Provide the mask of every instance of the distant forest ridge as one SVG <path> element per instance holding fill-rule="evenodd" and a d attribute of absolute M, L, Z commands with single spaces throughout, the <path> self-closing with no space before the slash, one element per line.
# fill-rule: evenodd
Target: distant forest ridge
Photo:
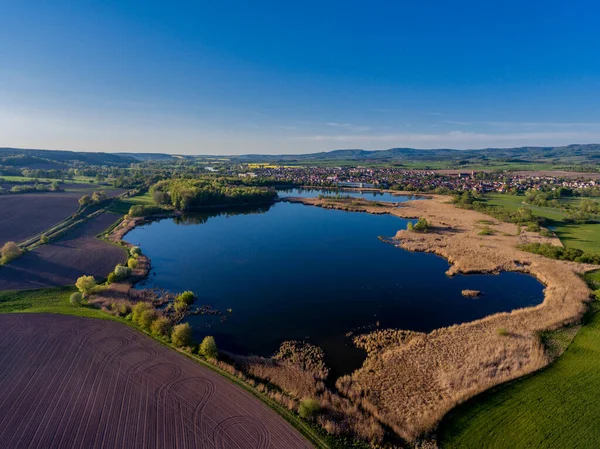
<path fill-rule="evenodd" d="M 350 162 L 381 163 L 426 162 L 483 163 L 496 161 L 522 163 L 577 164 L 600 164 L 600 144 L 575 144 L 566 146 L 544 147 L 491 148 L 469 150 L 439 149 L 392 148 L 385 150 L 342 149 L 326 152 L 283 155 L 253 154 L 228 156 L 190 155 L 179 155 L 163 153 L 127 153 L 121 152 L 111 153 L 9 148 L 0 148 L 0 165 L 24 166 L 42 161 L 53 163 L 59 165 L 77 162 L 92 165 L 111 165 L 122 166 L 141 161 L 168 161 L 201 159 L 206 160 L 239 162 L 272 163 L 276 162 L 287 163 L 329 162 L 343 161 Z"/>

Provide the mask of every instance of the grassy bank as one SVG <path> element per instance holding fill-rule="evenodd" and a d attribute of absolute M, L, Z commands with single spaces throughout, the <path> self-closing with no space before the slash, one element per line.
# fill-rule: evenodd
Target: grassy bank
<path fill-rule="evenodd" d="M 600 421 L 600 333 L 600 302 L 594 301 L 579 332 L 562 356 L 545 370 L 487 392 L 458 407 L 444 418 L 439 429 L 439 445 L 444 448 L 548 448 L 571 447 L 600 447 L 600 433 L 597 426 Z M 600 271 L 586 276 L 592 288 L 595 282 L 600 283 Z"/>

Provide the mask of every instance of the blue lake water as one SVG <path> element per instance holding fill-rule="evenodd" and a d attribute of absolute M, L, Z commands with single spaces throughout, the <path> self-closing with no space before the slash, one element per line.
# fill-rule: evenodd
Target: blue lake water
<path fill-rule="evenodd" d="M 379 240 L 378 236 L 394 236 L 398 230 L 406 227 L 407 221 L 391 216 L 339 211 L 282 202 L 259 209 L 243 209 L 195 214 L 182 219 L 164 219 L 135 229 L 126 236 L 127 240 L 140 246 L 152 261 L 153 273 L 143 286 L 162 288 L 176 292 L 192 289 L 198 296 L 197 305 L 207 304 L 221 310 L 232 309 L 224 323 L 202 316 L 192 316 L 186 319 L 194 326 L 196 339 L 213 334 L 220 348 L 243 354 L 272 355 L 282 341 L 292 339 L 306 340 L 323 348 L 334 374 L 347 373 L 361 365 L 365 353 L 354 347 L 346 334 L 364 332 L 378 328 L 396 328 L 424 331 L 477 319 L 493 313 L 538 304 L 543 300 L 543 286 L 533 277 L 516 273 L 446 277 L 445 273 L 449 266 L 445 259 L 429 254 L 409 252 Z M 462 289 L 474 289 L 484 292 L 479 299 L 463 298 Z"/>
<path fill-rule="evenodd" d="M 282 198 L 289 197 L 315 198 L 322 194 L 322 195 L 333 196 L 339 195 L 344 197 L 348 196 L 354 198 L 361 198 L 373 201 L 386 202 L 395 202 L 399 203 L 420 198 L 417 196 L 395 195 L 387 192 L 371 191 L 335 190 L 309 189 L 294 188 L 296 189 L 286 189 L 278 190 L 278 196 Z"/>

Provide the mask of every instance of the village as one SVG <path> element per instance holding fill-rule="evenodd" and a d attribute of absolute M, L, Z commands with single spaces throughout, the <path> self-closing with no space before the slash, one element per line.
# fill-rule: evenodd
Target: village
<path fill-rule="evenodd" d="M 575 174 L 523 172 L 459 171 L 412 170 L 390 167 L 282 167 L 254 167 L 250 169 L 242 165 L 241 172 L 235 168 L 229 173 L 244 177 L 268 178 L 279 182 L 307 186 L 338 188 L 348 187 L 355 188 L 379 188 L 412 191 L 431 191 L 440 193 L 456 191 L 475 191 L 481 193 L 517 193 L 529 190 L 553 190 L 561 187 L 573 190 L 582 190 L 600 187 L 600 180 L 589 174 Z"/>

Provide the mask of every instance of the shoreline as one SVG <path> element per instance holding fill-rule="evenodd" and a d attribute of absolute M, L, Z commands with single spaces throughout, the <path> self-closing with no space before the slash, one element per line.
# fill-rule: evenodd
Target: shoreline
<path fill-rule="evenodd" d="M 537 336 L 542 330 L 554 330 L 580 321 L 587 308 L 590 292 L 579 274 L 599 268 L 591 265 L 547 259 L 515 248 L 522 241 L 542 240 L 558 244 L 558 239 L 540 237 L 527 232 L 517 236 L 516 225 L 499 221 L 481 213 L 457 208 L 448 202 L 448 196 L 430 195 L 430 201 L 407 201 L 397 207 L 375 206 L 367 204 L 348 204 L 343 201 L 311 198 L 287 198 L 289 202 L 332 209 L 379 214 L 388 214 L 407 219 L 425 218 L 434 226 L 427 234 L 400 230 L 393 239 L 395 244 L 406 250 L 433 253 L 445 258 L 451 264 L 447 274 L 497 273 L 507 271 L 528 273 L 545 285 L 543 302 L 539 305 L 491 315 L 478 320 L 435 330 L 418 338 L 388 346 L 382 351 L 369 357 L 362 367 L 344 380 L 363 395 L 363 403 L 380 420 L 409 441 L 433 430 L 444 415 L 458 404 L 492 387 L 538 370 L 548 365 L 553 359 L 546 354 Z M 493 222 L 494 236 L 478 236 L 479 222 L 484 219 Z M 500 328 L 504 330 L 509 335 L 499 335 Z"/>

